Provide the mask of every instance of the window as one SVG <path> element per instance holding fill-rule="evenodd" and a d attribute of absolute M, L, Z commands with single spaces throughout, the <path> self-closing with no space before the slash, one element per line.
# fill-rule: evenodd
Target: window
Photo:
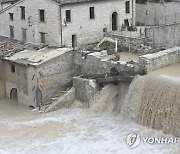
<path fill-rule="evenodd" d="M 130 1 L 126 1 L 125 4 L 126 13 L 130 13 Z"/>
<path fill-rule="evenodd" d="M 26 29 L 22 28 L 22 42 L 26 42 L 27 39 L 26 34 Z"/>
<path fill-rule="evenodd" d="M 43 22 L 45 21 L 45 17 L 44 12 L 46 11 L 42 10 L 39 10 L 40 17 L 40 21 Z"/>
<path fill-rule="evenodd" d="M 14 20 L 13 16 L 14 14 L 13 13 L 9 13 L 10 20 Z"/>
<path fill-rule="evenodd" d="M 89 10 L 90 15 L 90 19 L 94 19 L 95 18 L 94 13 L 94 7 L 90 7 Z"/>
<path fill-rule="evenodd" d="M 66 22 L 71 22 L 71 10 L 66 10 Z"/>
<path fill-rule="evenodd" d="M 14 38 L 14 26 L 9 26 L 10 28 L 10 38 Z"/>
<path fill-rule="evenodd" d="M 46 43 L 45 37 L 46 33 L 44 33 L 40 32 L 41 38 L 41 43 Z"/>
<path fill-rule="evenodd" d="M 107 32 L 107 28 L 103 28 L 103 32 L 106 33 Z"/>
<path fill-rule="evenodd" d="M 21 19 L 23 19 L 24 21 L 25 17 L 25 7 L 21 6 L 20 5 L 21 11 Z"/>
<path fill-rule="evenodd" d="M 11 65 L 11 72 L 14 73 L 15 73 L 15 65 Z"/>

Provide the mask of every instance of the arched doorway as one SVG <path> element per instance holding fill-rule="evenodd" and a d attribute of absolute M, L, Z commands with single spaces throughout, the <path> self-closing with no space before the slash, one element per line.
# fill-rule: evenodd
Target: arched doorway
<path fill-rule="evenodd" d="M 10 94 L 10 99 L 17 100 L 18 100 L 17 89 L 16 88 L 12 88 Z"/>
<path fill-rule="evenodd" d="M 117 14 L 118 16 L 117 12 L 113 12 L 112 15 L 112 31 L 113 31 L 117 30 L 118 26 L 117 25 Z"/>

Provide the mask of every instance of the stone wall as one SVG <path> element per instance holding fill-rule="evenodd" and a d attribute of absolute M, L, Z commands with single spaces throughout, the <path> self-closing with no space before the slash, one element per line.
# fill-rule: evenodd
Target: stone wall
<path fill-rule="evenodd" d="M 4 98 L 5 96 L 5 82 L 4 81 L 0 81 L 0 99 Z"/>
<path fill-rule="evenodd" d="M 172 48 L 162 51 L 152 54 L 149 54 L 142 56 L 139 57 L 140 64 L 144 65 L 144 66 L 147 70 L 148 71 L 156 70 L 157 69 L 173 64 L 180 62 L 180 47 L 175 47 L 173 48 Z"/>
<path fill-rule="evenodd" d="M 39 84 L 41 88 L 43 96 L 43 101 L 47 101 L 49 98 L 58 96 L 60 90 L 64 89 L 62 88 L 66 88 L 71 85 L 72 85 L 72 80 L 74 72 L 73 71 L 73 52 L 70 51 L 63 54 L 58 57 L 47 62 L 42 64 L 43 65 L 38 66 L 37 70 L 39 78 Z"/>
<path fill-rule="evenodd" d="M 160 3 L 156 3 L 148 2 L 145 4 L 140 4 L 136 3 L 136 24 L 139 25 L 161 25 L 166 24 L 179 23 L 180 21 L 180 11 L 179 6 L 180 8 L 180 2 L 174 2 Z"/>
<path fill-rule="evenodd" d="M 29 105 L 30 103 L 31 105 L 30 100 L 28 96 L 29 94 L 28 87 L 28 83 L 27 70 L 26 66 L 15 63 L 9 61 L 3 60 L 5 69 L 5 74 L 4 78 L 6 89 L 6 94 L 7 98 L 11 98 L 10 97 L 11 90 L 14 88 L 18 90 L 17 91 L 18 102 Z M 13 64 L 15 68 L 15 72 L 13 72 L 11 67 Z"/>
<path fill-rule="evenodd" d="M 4 72 L 4 67 L 3 62 L 0 57 L 0 81 L 3 80 Z"/>
<path fill-rule="evenodd" d="M 152 42 L 148 39 L 144 37 L 135 37 L 123 36 L 116 34 L 112 34 L 108 33 L 104 35 L 107 37 L 109 37 L 113 39 L 117 39 L 118 43 L 118 51 L 125 51 L 130 52 L 128 51 L 133 52 L 139 52 L 137 53 L 143 52 L 142 45 L 145 46 L 152 46 Z"/>
<path fill-rule="evenodd" d="M 146 30 L 146 37 L 151 40 L 152 40 L 152 43 L 154 47 L 164 47 L 168 48 L 176 46 L 179 46 L 180 44 L 180 34 L 179 36 L 180 30 L 180 24 L 171 24 L 169 25 L 165 25 L 157 26 L 147 27 Z"/>
<path fill-rule="evenodd" d="M 91 55 L 87 55 L 86 58 L 82 56 L 83 55 L 79 52 L 78 51 L 75 55 L 74 60 L 74 68 L 77 74 L 77 75 L 94 76 L 104 74 L 109 74 L 110 72 L 110 68 L 115 67 L 120 73 L 120 75 L 124 74 L 128 74 L 133 75 L 138 73 L 139 72 L 138 63 L 137 65 L 129 64 L 118 61 L 112 62 L 114 61 L 104 61 L 96 57 Z"/>

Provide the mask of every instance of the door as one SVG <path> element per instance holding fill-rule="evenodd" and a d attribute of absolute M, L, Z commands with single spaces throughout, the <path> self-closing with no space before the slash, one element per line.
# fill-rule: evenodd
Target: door
<path fill-rule="evenodd" d="M 17 91 L 17 89 L 16 88 L 12 88 L 10 94 L 10 99 L 17 100 L 18 100 Z"/>
<path fill-rule="evenodd" d="M 13 39 L 14 37 L 14 26 L 9 26 L 10 30 L 10 38 Z"/>
<path fill-rule="evenodd" d="M 72 46 L 74 50 L 77 45 L 77 36 L 76 35 L 72 35 Z"/>
<path fill-rule="evenodd" d="M 113 12 L 112 15 L 112 31 L 118 30 L 117 29 L 117 12 Z"/>
<path fill-rule="evenodd" d="M 22 42 L 26 42 L 27 37 L 26 36 L 26 29 L 22 28 Z"/>
<path fill-rule="evenodd" d="M 40 89 L 38 87 L 36 90 L 36 106 L 39 107 L 42 103 L 42 93 Z"/>

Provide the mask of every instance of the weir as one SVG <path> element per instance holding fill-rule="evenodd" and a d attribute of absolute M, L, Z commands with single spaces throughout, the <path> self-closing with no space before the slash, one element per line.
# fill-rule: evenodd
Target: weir
<path fill-rule="evenodd" d="M 180 136 L 180 111 L 179 113 L 180 107 L 180 79 L 175 77 L 161 76 L 157 77 L 153 76 L 142 76 L 144 77 L 139 77 L 135 78 L 130 87 L 125 97 L 125 100 L 122 107 L 121 113 L 127 116 L 132 119 L 139 124 L 146 126 L 147 126 L 154 129 L 161 130 L 165 133 L 169 133 L 174 135 L 175 136 Z"/>

